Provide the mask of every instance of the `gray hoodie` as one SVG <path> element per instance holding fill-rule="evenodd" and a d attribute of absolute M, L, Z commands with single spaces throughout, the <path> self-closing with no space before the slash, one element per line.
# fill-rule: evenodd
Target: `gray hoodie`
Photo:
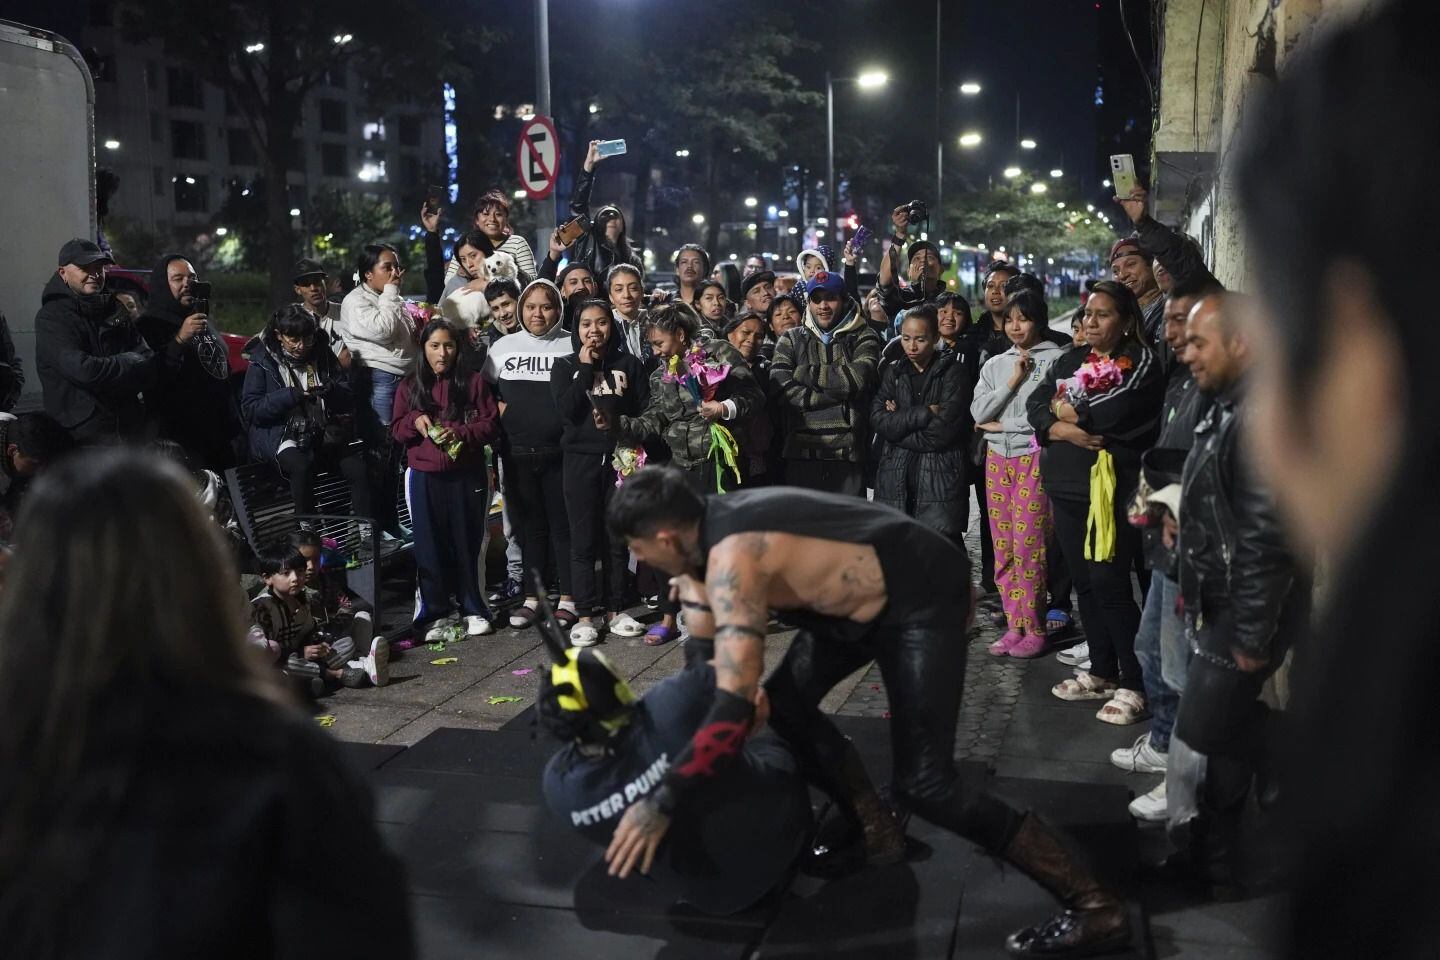
<path fill-rule="evenodd" d="M 1042 341 L 1028 349 L 1034 365 L 1030 374 L 1017 389 L 1010 389 L 1009 383 L 1019 356 L 1019 348 L 1013 345 L 1003 353 L 990 358 L 982 367 L 972 400 L 971 413 L 977 425 L 999 420 L 1003 429 L 999 432 L 984 434 L 989 448 L 998 455 L 1009 458 L 1021 456 L 1030 450 L 1034 433 L 1027 416 L 1026 403 L 1028 398 L 1044 379 L 1049 366 L 1066 351 L 1052 342 Z"/>

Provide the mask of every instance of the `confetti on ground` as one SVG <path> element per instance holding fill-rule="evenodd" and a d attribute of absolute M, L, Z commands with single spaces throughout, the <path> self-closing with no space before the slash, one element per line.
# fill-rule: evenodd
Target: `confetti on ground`
<path fill-rule="evenodd" d="M 334 725 L 336 721 L 336 717 L 333 715 L 322 715 L 315 718 L 318 724 L 323 727 L 329 727 Z"/>
<path fill-rule="evenodd" d="M 495 705 L 509 703 L 516 703 L 524 701 L 524 697 L 514 696 L 493 695 L 488 698 L 488 704 Z"/>
<path fill-rule="evenodd" d="M 433 665 L 447 665 L 457 663 L 459 659 L 456 657 L 443 657 L 429 661 Z"/>
<path fill-rule="evenodd" d="M 519 676 L 524 676 L 533 672 L 533 668 L 520 668 L 512 671 L 512 675 Z"/>
<path fill-rule="evenodd" d="M 442 652 L 445 648 L 446 644 L 442 641 L 438 642 L 432 643 L 426 645 L 428 649 L 434 652 Z"/>

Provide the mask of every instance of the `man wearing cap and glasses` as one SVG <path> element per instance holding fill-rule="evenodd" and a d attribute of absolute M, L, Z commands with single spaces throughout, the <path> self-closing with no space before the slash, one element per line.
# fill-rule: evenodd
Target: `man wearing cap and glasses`
<path fill-rule="evenodd" d="M 318 325 L 331 351 L 336 357 L 343 369 L 348 370 L 351 365 L 351 355 L 337 329 L 339 318 L 339 306 L 329 300 L 328 276 L 324 268 L 318 261 L 306 257 L 296 264 L 293 282 L 296 301 L 315 317 Z"/>
<path fill-rule="evenodd" d="M 163 365 L 179 367 L 185 346 L 172 338 L 158 354 L 146 344 L 128 311 L 105 286 L 106 268 L 114 262 L 94 241 L 73 238 L 60 249 L 57 271 L 46 284 L 35 322 L 37 370 L 42 387 L 45 410 L 82 443 L 113 443 L 147 439 L 150 429 L 141 393 L 155 383 Z"/>

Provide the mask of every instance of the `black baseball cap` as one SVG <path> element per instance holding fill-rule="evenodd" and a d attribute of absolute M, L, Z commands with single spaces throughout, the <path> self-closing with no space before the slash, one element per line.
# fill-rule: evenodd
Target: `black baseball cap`
<path fill-rule="evenodd" d="M 114 260 L 112 256 L 102 250 L 96 242 L 80 238 L 75 238 L 65 243 L 60 250 L 58 260 L 58 265 L 63 266 L 69 264 L 83 267 L 101 261 L 112 264 Z"/>
<path fill-rule="evenodd" d="M 305 258 L 297 262 L 291 284 L 298 284 L 304 279 L 316 276 L 329 277 L 323 266 L 316 260 Z"/>
<path fill-rule="evenodd" d="M 741 287 L 741 298 L 743 299 L 753 287 L 759 284 L 767 282 L 773 283 L 776 279 L 775 271 L 763 270 L 750 275 L 742 280 Z"/>

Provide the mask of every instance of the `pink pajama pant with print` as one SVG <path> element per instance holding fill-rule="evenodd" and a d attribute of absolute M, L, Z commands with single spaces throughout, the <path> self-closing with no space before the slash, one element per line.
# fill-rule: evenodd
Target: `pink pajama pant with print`
<path fill-rule="evenodd" d="M 1044 601 L 1047 584 L 1046 534 L 1051 522 L 1049 502 L 1040 478 L 1040 454 L 1036 452 L 1014 457 L 1004 457 L 990 449 L 985 460 L 985 482 L 988 518 L 994 546 L 994 572 L 1009 630 L 1025 634 L 1045 635 Z"/>

